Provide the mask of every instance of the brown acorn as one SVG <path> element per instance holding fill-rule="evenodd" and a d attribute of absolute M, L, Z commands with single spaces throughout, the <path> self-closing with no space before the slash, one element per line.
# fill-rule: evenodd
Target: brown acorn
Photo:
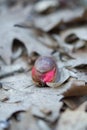
<path fill-rule="evenodd" d="M 58 68 L 55 61 L 52 57 L 44 56 L 40 57 L 39 57 L 36 61 L 32 69 L 32 77 L 33 81 L 37 84 L 35 85 L 44 86 L 45 86 L 47 82 L 55 82 L 57 79 L 58 72 Z"/>

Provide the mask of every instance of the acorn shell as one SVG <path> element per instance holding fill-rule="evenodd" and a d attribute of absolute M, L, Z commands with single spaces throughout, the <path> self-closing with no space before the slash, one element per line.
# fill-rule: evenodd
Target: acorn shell
<path fill-rule="evenodd" d="M 40 77 L 42 77 L 46 74 L 48 73 L 48 74 L 53 71 L 53 78 L 51 75 L 51 79 L 53 79 L 49 82 L 55 82 L 57 78 L 58 72 L 58 68 L 55 61 L 52 57 L 42 56 L 44 57 L 39 57 L 36 61 L 33 68 L 32 69 L 32 78 L 36 85 L 42 86 L 46 85 L 46 81 L 45 83 L 42 78 Z"/>

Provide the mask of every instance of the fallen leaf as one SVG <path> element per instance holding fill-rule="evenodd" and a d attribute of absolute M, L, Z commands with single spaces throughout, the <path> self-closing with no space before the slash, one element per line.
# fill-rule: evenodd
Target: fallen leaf
<path fill-rule="evenodd" d="M 32 116 L 30 111 L 27 111 L 27 112 L 20 112 L 19 115 L 16 114 L 17 116 L 20 116 L 20 121 L 18 122 L 16 120 L 13 120 L 11 122 L 10 130 L 15 130 L 16 129 L 16 130 L 24 130 L 24 129 L 29 129 L 30 130 L 30 129 L 40 130 L 40 128 L 39 128 L 37 120 Z M 14 114 L 12 118 L 14 119 Z M 15 114 L 15 113 L 14 113 Z"/>
<path fill-rule="evenodd" d="M 73 79 L 70 79 L 70 83 L 68 84 L 66 83 L 67 88 L 65 92 L 63 93 L 64 97 L 75 96 L 82 96 L 87 95 L 86 91 L 87 87 L 87 86 L 84 81 L 77 80 Z"/>
<path fill-rule="evenodd" d="M 62 100 L 70 109 L 75 110 L 76 109 L 83 103 L 87 100 L 87 96 L 77 96 L 79 97 L 75 96 L 74 97 L 70 96 L 72 97 L 67 97 L 62 99 Z"/>
<path fill-rule="evenodd" d="M 41 55 L 50 55 L 52 52 L 53 51 L 52 48 L 47 48 L 47 47 L 44 43 L 43 37 L 42 39 L 40 35 L 38 39 L 37 36 L 37 34 L 34 33 L 34 30 L 30 29 L 26 29 L 13 26 L 22 19 L 23 18 L 21 18 L 20 13 L 13 17 L 14 12 L 8 15 L 6 14 L 3 16 L 1 16 L 2 21 L 1 19 L 0 23 L 1 21 L 0 25 L 2 26 L 0 28 L 4 31 L 0 32 L 1 39 L 2 39 L 0 43 L 4 42 L 2 43 L 4 44 L 0 44 L 0 55 L 4 60 L 6 63 L 10 63 L 11 59 L 12 51 L 12 44 L 15 39 L 18 40 L 23 43 L 25 47 L 27 51 L 27 52 L 29 56 L 32 52 L 36 52 L 40 54 Z M 51 45 L 56 43 L 56 47 L 57 45 L 56 41 L 52 39 L 53 38 L 49 36 L 44 33 L 40 34 L 42 35 L 43 35 L 46 40 L 46 42 L 47 44 L 51 42 Z M 27 9 L 23 11 L 24 15 Z M 41 32 L 39 31 L 38 30 L 38 36 Z M 18 20 L 17 20 L 19 16 L 20 16 L 20 19 Z M 15 17 L 16 20 L 12 19 Z M 8 21 L 6 24 L 7 19 L 8 17 Z M 7 43 L 8 45 L 6 48 Z M 40 40 L 41 38 L 41 42 Z M 48 46 L 50 46 L 49 44 Z"/>
<path fill-rule="evenodd" d="M 43 13 L 43 14 L 55 11 L 56 9 L 59 5 L 59 1 L 55 0 L 53 1 L 40 1 L 35 4 L 34 9 L 37 13 Z"/>
<path fill-rule="evenodd" d="M 77 8 L 79 9 L 74 9 L 73 11 L 69 9 L 63 9 L 56 11 L 56 12 L 46 16 L 41 17 L 41 16 L 37 18 L 34 22 L 36 27 L 38 27 L 42 29 L 43 30 L 47 31 L 48 32 L 54 29 L 55 28 L 56 28 L 62 24 L 63 23 L 67 24 L 72 23 L 74 23 L 82 21 L 86 21 L 86 17 L 85 19 L 84 14 L 86 14 L 87 12 L 86 13 L 85 9 L 81 8 Z M 66 16 L 67 14 L 67 18 Z"/>
<path fill-rule="evenodd" d="M 62 39 L 63 39 L 67 42 L 69 43 L 71 41 L 67 39 L 70 39 L 70 37 L 72 38 L 72 42 L 73 42 L 79 39 L 82 40 L 83 40 L 87 41 L 87 36 L 86 38 L 87 34 L 87 30 L 86 32 L 87 28 L 86 26 L 81 26 L 83 27 L 71 28 L 69 29 L 64 31 L 64 32 L 61 33 L 61 35 Z M 71 37 L 71 36 L 72 36 L 73 37 Z"/>
<path fill-rule="evenodd" d="M 68 127 L 69 130 L 73 130 L 73 126 L 75 130 L 82 130 L 80 129 L 85 130 L 86 126 L 87 128 L 87 122 L 86 124 L 87 120 L 86 114 L 85 110 L 85 107 L 87 103 L 86 101 L 84 104 L 79 107 L 79 108 L 74 111 L 67 109 L 61 116 L 61 118 L 58 123 L 56 127 L 56 130 L 60 129 L 63 130 L 67 129 Z"/>
<path fill-rule="evenodd" d="M 75 77 L 75 74 L 71 73 L 71 72 L 64 68 L 60 68 L 62 69 L 59 69 L 59 75 L 58 79 L 60 79 L 55 83 L 48 83 L 46 84 L 50 87 L 56 88 L 59 87 L 71 77 Z"/>
<path fill-rule="evenodd" d="M 36 109 L 42 113 L 43 117 L 49 121 L 53 122 L 58 118 L 60 109 L 62 105 L 62 102 L 59 102 L 62 97 L 63 96 L 58 96 L 58 94 L 59 92 L 55 90 L 47 88 L 41 88 L 34 86 L 34 85 L 30 76 L 29 72 L 25 73 L 27 74 L 20 74 L 5 78 L 1 80 L 1 81 L 3 85 L 3 89 L 1 90 L 1 94 L 4 90 L 5 93 L 4 94 L 8 96 L 9 100 L 1 103 L 1 107 L 0 112 L 1 110 L 2 115 L 0 116 L 1 120 L 5 120 L 10 117 L 10 115 L 16 111 L 25 110 L 26 110 L 32 106 L 33 104 L 32 110 L 34 110 L 35 108 L 34 115 L 41 116 L 36 111 Z M 52 113 L 49 117 L 41 112 L 40 110 L 44 109 L 43 108 L 47 109 L 51 111 L 52 111 Z M 3 105 L 5 107 L 6 104 L 7 109 L 3 109 Z M 15 81 L 16 78 L 16 83 Z M 43 100 L 43 105 L 42 103 Z"/>
<path fill-rule="evenodd" d="M 15 0 L 15 6 L 13 3 L 11 6 L 12 0 L 0 0 L 2 1 L 2 7 L 0 2 L 0 65 L 0 130 L 7 129 L 11 130 L 20 129 L 38 129 L 45 130 L 70 129 L 72 130 L 73 126 L 74 126 L 76 130 L 82 129 L 82 130 L 86 129 L 87 124 L 82 121 L 86 119 L 86 113 L 87 105 L 86 103 L 87 97 L 87 44 L 86 28 L 87 16 L 87 9 L 77 1 L 66 0 L 61 2 L 65 2 L 65 5 L 61 4 L 60 0 L 56 2 L 50 1 L 36 1 L 33 3 L 34 0 L 30 1 L 26 0 Z M 52 56 L 55 60 L 58 67 L 59 72 L 59 76 L 57 82 L 53 83 L 48 83 L 47 82 L 48 86 L 40 87 L 36 86 L 32 80 L 31 75 L 31 70 L 33 65 L 35 61 L 40 55 Z M 44 7 L 39 5 L 40 8 L 37 9 L 39 3 L 47 3 L 49 4 Z M 81 121 L 80 126 L 77 122 L 77 119 L 80 123 Z M 8 1 L 9 1 L 10 5 L 8 5 Z"/>

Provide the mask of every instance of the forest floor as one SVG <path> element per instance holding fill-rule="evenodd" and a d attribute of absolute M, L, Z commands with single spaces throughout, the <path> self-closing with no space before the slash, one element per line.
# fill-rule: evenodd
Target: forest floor
<path fill-rule="evenodd" d="M 74 130 L 87 130 L 87 8 L 84 3 L 77 3 L 73 0 L 68 1 L 60 0 L 41 0 L 43 1 L 35 0 L 30 1 L 26 0 L 1 0 L 0 5 L 0 130 Z M 36 60 L 40 56 L 50 56 L 54 58 L 58 67 L 58 73 L 60 76 L 59 81 L 51 83 L 47 83 L 47 86 L 42 87 L 42 86 L 39 87 L 35 85 L 32 79 L 31 72 L 33 66 Z"/>

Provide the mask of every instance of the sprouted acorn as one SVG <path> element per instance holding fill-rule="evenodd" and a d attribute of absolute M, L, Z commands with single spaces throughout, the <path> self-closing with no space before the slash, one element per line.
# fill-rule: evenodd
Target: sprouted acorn
<path fill-rule="evenodd" d="M 55 61 L 52 57 L 42 56 L 43 57 L 39 57 L 36 61 L 32 69 L 32 78 L 36 85 L 40 86 L 44 86 L 47 84 L 45 83 L 51 82 L 55 82 L 57 80 L 58 72 L 58 68 Z"/>

